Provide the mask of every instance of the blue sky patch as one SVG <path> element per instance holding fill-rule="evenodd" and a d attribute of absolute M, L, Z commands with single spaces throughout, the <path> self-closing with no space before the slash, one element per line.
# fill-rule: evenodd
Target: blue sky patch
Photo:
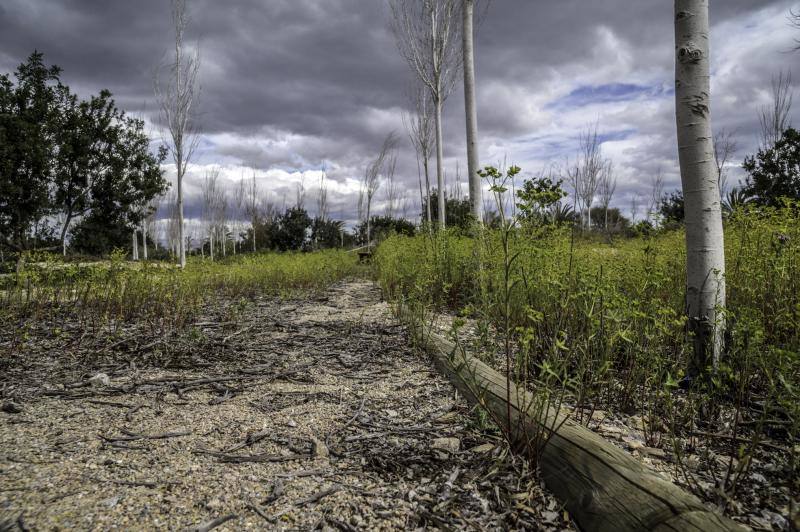
<path fill-rule="evenodd" d="M 596 104 L 620 102 L 633 100 L 643 97 L 662 97 L 670 94 L 671 89 L 658 85 L 651 86 L 623 83 L 614 83 L 612 84 L 579 86 L 567 95 L 547 105 L 548 108 L 567 107 L 579 107 Z"/>

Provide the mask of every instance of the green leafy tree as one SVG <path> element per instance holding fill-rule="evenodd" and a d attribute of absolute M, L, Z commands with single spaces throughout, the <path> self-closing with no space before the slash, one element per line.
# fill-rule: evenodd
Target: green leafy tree
<path fill-rule="evenodd" d="M 545 177 L 524 180 L 521 187 L 516 192 L 518 213 L 520 220 L 524 223 L 537 226 L 550 224 L 553 218 L 549 216 L 549 210 L 568 194 L 561 188 L 562 180 L 554 181 Z"/>
<path fill-rule="evenodd" d="M 60 68 L 45 66 L 42 54 L 35 52 L 15 71 L 16 83 L 6 75 L 0 77 L 0 245 L 18 253 L 36 247 L 55 248 L 53 218 L 60 213 L 64 221 L 58 236 L 63 248 L 71 221 L 80 216 L 83 229 L 77 232 L 77 243 L 83 242 L 86 250 L 105 251 L 128 242 L 117 237 L 124 227 L 131 227 L 149 213 L 146 206 L 167 188 L 160 166 L 167 153 L 163 147 L 154 155 L 142 121 L 128 118 L 117 108 L 108 90 L 82 102 L 59 80 Z"/>
<path fill-rule="evenodd" d="M 682 225 L 684 222 L 684 199 L 682 191 L 677 190 L 669 194 L 663 194 L 658 211 L 665 225 L 668 226 Z"/>
<path fill-rule="evenodd" d="M 16 84 L 6 75 L 0 75 L 0 245 L 15 252 L 20 252 L 36 247 L 38 242 L 37 231 L 45 217 L 52 213 L 51 189 L 52 161 L 55 151 L 55 121 L 57 109 L 54 104 L 60 84 L 59 80 L 60 70 L 57 66 L 46 67 L 41 53 L 35 52 L 15 72 Z"/>
<path fill-rule="evenodd" d="M 771 148 L 759 150 L 756 155 L 745 158 L 743 168 L 749 173 L 743 191 L 759 205 L 780 206 L 782 198 L 800 199 L 800 132 L 789 127 Z"/>
<path fill-rule="evenodd" d="M 405 219 L 386 216 L 373 216 L 370 221 L 370 229 L 373 240 L 381 241 L 393 234 L 412 236 L 416 233 L 416 228 L 413 223 Z M 355 231 L 357 236 L 360 241 L 365 241 L 366 235 L 366 223 L 363 222 L 356 227 Z M 454 220 L 448 216 L 447 220 Z"/>
<path fill-rule="evenodd" d="M 283 251 L 303 249 L 307 241 L 308 234 L 307 233 L 313 223 L 304 208 L 294 207 L 286 210 L 284 214 L 278 219 L 277 230 L 274 240 L 274 246 L 279 250 Z"/>
<path fill-rule="evenodd" d="M 341 221 L 331 220 L 321 217 L 315 217 L 312 222 L 311 227 L 311 240 L 313 249 L 324 249 L 341 247 L 343 240 L 344 223 Z"/>
<path fill-rule="evenodd" d="M 161 147 L 155 156 L 149 150 L 149 139 L 144 131 L 144 123 L 139 119 L 125 118 L 115 128 L 113 141 L 108 150 L 103 171 L 96 174 L 86 195 L 85 204 L 86 214 L 72 233 L 72 247 L 77 251 L 94 254 L 105 254 L 117 247 L 127 247 L 132 229 L 140 225 L 144 217 L 150 214 L 148 207 L 152 199 L 165 193 L 168 187 L 160 166 L 167 156 L 166 148 Z"/>
<path fill-rule="evenodd" d="M 104 178 L 105 174 L 112 170 L 112 154 L 119 127 L 117 123 L 123 116 L 116 108 L 109 92 L 104 90 L 97 96 L 92 96 L 89 101 L 81 101 L 63 85 L 59 91 L 59 122 L 56 135 L 58 150 L 54 161 L 55 203 L 64 219 L 60 235 L 63 250 L 66 254 L 66 238 L 73 219 L 86 215 L 92 206 L 94 184 Z"/>
<path fill-rule="evenodd" d="M 467 198 L 463 199 L 455 198 L 446 198 L 445 205 L 445 217 L 448 227 L 456 227 L 462 229 L 467 229 L 473 224 L 474 220 L 471 210 L 471 201 Z M 438 205 L 438 189 L 433 189 L 430 194 L 429 198 L 423 200 L 422 211 L 420 212 L 426 213 L 428 204 L 433 205 Z M 434 226 L 438 221 L 438 210 L 432 208 L 431 213 Z"/>
<path fill-rule="evenodd" d="M 593 227 L 599 229 L 606 230 L 610 233 L 616 233 L 625 232 L 630 225 L 630 221 L 621 213 L 620 209 L 615 207 L 606 209 L 602 207 L 593 207 L 590 211 L 591 218 Z"/>

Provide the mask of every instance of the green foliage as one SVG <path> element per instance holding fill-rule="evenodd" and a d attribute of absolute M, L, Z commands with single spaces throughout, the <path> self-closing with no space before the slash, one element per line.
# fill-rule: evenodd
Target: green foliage
<path fill-rule="evenodd" d="M 324 219 L 320 217 L 315 217 L 312 222 L 311 227 L 311 237 L 310 235 L 312 249 L 316 250 L 343 247 L 344 241 L 344 223 L 340 221 Z"/>
<path fill-rule="evenodd" d="M 794 200 L 800 200 L 800 132 L 792 128 L 788 128 L 772 148 L 759 150 L 758 155 L 745 158 L 743 168 L 748 172 L 744 192 L 760 205 L 781 206 L 781 198 L 788 198 Z"/>
<path fill-rule="evenodd" d="M 447 226 L 466 230 L 472 225 L 473 221 L 469 199 L 465 198 L 463 199 L 447 197 L 445 201 L 445 215 Z M 431 206 L 431 210 L 432 222 L 436 228 L 438 221 L 438 191 L 435 189 L 431 191 L 429 198 L 424 199 L 421 211 L 423 213 L 422 218 L 423 224 L 425 221 L 428 202 Z"/>
<path fill-rule="evenodd" d="M 307 242 L 307 232 L 310 228 L 312 222 L 305 209 L 294 207 L 286 210 L 284 214 L 277 220 L 277 230 L 273 237 L 273 244 L 274 248 L 282 251 L 303 249 Z"/>
<path fill-rule="evenodd" d="M 562 180 L 554 182 L 551 178 L 541 177 L 524 180 L 521 188 L 516 191 L 516 195 L 519 202 L 515 204 L 519 210 L 519 215 L 522 222 L 534 225 L 542 225 L 552 223 L 554 219 L 548 214 L 551 208 L 567 195 L 561 186 Z"/>
<path fill-rule="evenodd" d="M 38 240 L 34 226 L 52 211 L 50 196 L 53 149 L 57 111 L 55 103 L 60 84 L 59 80 L 60 68 L 45 66 L 42 54 L 35 52 L 16 71 L 16 84 L 6 75 L 0 76 L 0 199 L 0 244 L 15 251 L 33 248 Z"/>
<path fill-rule="evenodd" d="M 43 239 L 39 232 L 55 214 L 65 219 L 58 236 L 63 240 L 72 220 L 77 217 L 84 217 L 87 227 L 78 231 L 76 243 L 80 251 L 107 252 L 114 246 L 124 244 L 117 237 L 125 227 L 135 226 L 147 214 L 146 205 L 168 188 L 159 166 L 167 155 L 164 147 L 152 155 L 143 121 L 130 118 L 117 108 L 108 90 L 81 102 L 59 79 L 60 68 L 44 66 L 42 54 L 35 53 L 16 70 L 16 85 L 6 76 L 0 76 L 0 198 L 0 245 L 18 252 L 42 245 Z M 94 238 L 80 238 L 88 233 Z"/>
<path fill-rule="evenodd" d="M 735 187 L 728 191 L 722 199 L 722 211 L 724 216 L 729 216 L 745 207 L 752 199 L 744 189 Z"/>
<path fill-rule="evenodd" d="M 514 331 L 515 352 L 525 355 L 515 373 L 517 379 L 541 382 L 549 375 L 572 396 L 572 403 L 587 408 L 615 408 L 642 413 L 654 423 L 647 432 L 657 439 L 665 430 L 656 425 L 673 413 L 667 432 L 682 433 L 695 423 L 690 416 L 705 417 L 704 424 L 718 422 L 708 404 L 725 405 L 738 411 L 757 429 L 758 420 L 741 406 L 764 401 L 788 415 L 787 432 L 796 435 L 800 432 L 800 207 L 797 203 L 780 208 L 751 207 L 735 211 L 726 221 L 726 246 L 729 330 L 722 371 L 703 388 L 689 392 L 681 411 L 672 412 L 674 388 L 691 358 L 691 343 L 686 331 L 685 304 L 685 238 L 682 230 L 649 234 L 648 238 L 626 239 L 608 244 L 580 238 L 572 242 L 568 231 L 538 233 L 536 239 L 523 230 L 485 230 L 477 239 L 446 232 L 430 237 L 391 237 L 380 246 L 374 258 L 383 288 L 389 297 L 420 301 L 435 309 L 449 309 L 473 319 L 479 347 L 502 351 L 495 341 L 508 329 Z M 492 188 L 499 193 L 506 187 L 497 182 Z M 486 175 L 501 175 L 490 170 Z"/>
<path fill-rule="evenodd" d="M 318 217 L 312 220 L 305 209 L 290 207 L 282 214 L 270 213 L 257 215 L 254 222 L 257 250 L 293 251 L 329 249 L 352 244 L 352 236 L 343 231 L 343 222 L 334 220 L 324 220 Z M 249 228 L 242 234 L 243 240 L 243 250 L 252 249 L 253 228 Z"/>
<path fill-rule="evenodd" d="M 619 208 L 615 208 L 610 207 L 606 209 L 602 207 L 593 207 L 590 211 L 591 218 L 593 227 L 612 233 L 622 233 L 628 230 L 630 222 L 621 212 Z"/>
<path fill-rule="evenodd" d="M 372 239 L 379 242 L 391 235 L 395 234 L 409 236 L 413 236 L 416 232 L 416 228 L 412 222 L 401 218 L 396 218 L 385 216 L 373 216 L 370 221 L 370 228 Z M 361 222 L 355 229 L 355 234 L 358 241 L 362 242 L 366 242 L 366 222 Z"/>
<path fill-rule="evenodd" d="M 0 277 L 0 325 L 7 327 L 11 324 L 48 317 L 55 319 L 62 313 L 78 316 L 83 324 L 100 325 L 129 320 L 144 320 L 156 328 L 165 330 L 182 327 L 199 312 L 204 301 L 218 294 L 234 299 L 249 298 L 262 294 L 285 295 L 299 290 L 315 291 L 324 289 L 332 283 L 358 273 L 360 269 L 355 254 L 331 250 L 312 253 L 259 254 L 241 254 L 216 262 L 191 259 L 185 270 L 158 263 L 131 263 L 125 261 L 126 251 L 120 250 L 111 253 L 111 261 L 87 264 L 65 263 L 46 253 L 30 254 L 24 270 L 17 274 Z"/>
<path fill-rule="evenodd" d="M 685 219 L 684 208 L 684 199 L 682 191 L 676 190 L 669 194 L 665 193 L 661 199 L 659 209 L 659 213 L 665 225 L 675 227 L 683 224 Z"/>

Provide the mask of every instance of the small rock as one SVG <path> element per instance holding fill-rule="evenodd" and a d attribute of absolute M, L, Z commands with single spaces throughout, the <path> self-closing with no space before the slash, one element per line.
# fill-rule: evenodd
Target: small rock
<path fill-rule="evenodd" d="M 110 385 L 110 378 L 107 374 L 103 373 L 98 373 L 90 378 L 89 381 L 90 384 L 95 387 L 108 386 Z"/>
<path fill-rule="evenodd" d="M 2 407 L 2 411 L 11 414 L 17 414 L 22 412 L 22 407 L 14 402 L 8 402 L 3 403 Z"/>
<path fill-rule="evenodd" d="M 663 457 L 667 455 L 664 450 L 660 448 L 646 447 L 641 447 L 640 452 L 644 453 L 650 456 L 657 457 Z"/>
<path fill-rule="evenodd" d="M 644 443 L 636 439 L 631 438 L 633 439 L 629 439 L 625 441 L 629 449 L 634 450 L 641 450 L 645 447 Z"/>
<path fill-rule="evenodd" d="M 115 496 L 110 498 L 109 498 L 102 501 L 102 503 L 110 508 L 114 508 L 119 502 L 121 498 L 120 496 Z"/>
<path fill-rule="evenodd" d="M 456 411 L 452 411 L 444 414 L 434 419 L 435 423 L 447 424 L 455 421 L 458 415 Z"/>
<path fill-rule="evenodd" d="M 471 452 L 478 453 L 485 453 L 489 452 L 493 450 L 495 446 L 493 444 L 489 443 L 484 443 L 486 444 L 479 445 L 470 449 Z"/>
<path fill-rule="evenodd" d="M 216 510 L 222 507 L 222 502 L 219 498 L 214 498 L 206 504 L 206 507 L 211 510 Z"/>
<path fill-rule="evenodd" d="M 316 437 L 312 436 L 310 438 L 313 444 L 313 456 L 316 458 L 329 458 L 329 451 L 326 445 Z"/>
<path fill-rule="evenodd" d="M 452 453 L 457 453 L 460 449 L 460 440 L 457 438 L 435 438 L 432 443 L 432 448 L 446 451 Z"/>

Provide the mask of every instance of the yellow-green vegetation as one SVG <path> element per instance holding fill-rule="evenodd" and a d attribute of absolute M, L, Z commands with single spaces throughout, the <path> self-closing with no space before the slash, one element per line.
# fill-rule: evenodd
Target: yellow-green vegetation
<path fill-rule="evenodd" d="M 687 336 L 684 306 L 685 282 L 685 248 L 683 231 L 670 231 L 643 238 L 608 241 L 563 227 L 511 228 L 506 231 L 482 229 L 470 237 L 446 231 L 435 236 L 391 237 L 379 247 L 375 260 L 381 284 L 388 296 L 436 311 L 448 310 L 471 319 L 478 336 L 474 347 L 487 353 L 500 351 L 497 339 L 512 338 L 514 356 L 512 374 L 516 380 L 560 390 L 579 408 L 575 414 L 585 420 L 594 408 L 610 409 L 641 414 L 650 446 L 665 443 L 670 436 L 721 430 L 739 459 L 758 446 L 765 434 L 786 436 L 791 450 L 800 422 L 800 205 L 742 210 L 726 220 L 727 287 L 728 291 L 726 354 L 708 379 L 694 379 L 686 392 L 676 390 L 692 358 L 691 339 Z M 741 459 L 720 482 L 722 494 L 731 492 L 747 461 Z"/>
<path fill-rule="evenodd" d="M 0 283 L 1 320 L 6 322 L 24 317 L 39 317 L 54 312 L 73 312 L 80 316 L 106 321 L 140 319 L 156 322 L 165 327 L 179 327 L 193 316 L 204 302 L 221 296 L 230 299 L 266 295 L 285 296 L 300 291 L 320 291 L 334 282 L 359 273 L 360 267 L 354 254 L 336 250 L 310 253 L 268 253 L 236 255 L 221 261 L 191 260 L 184 271 L 161 263 L 130 263 L 123 260 L 123 255 L 113 255 L 110 261 L 83 265 L 61 263 L 55 257 L 42 256 L 29 258 L 28 265 L 20 273 L 6 275 Z"/>

